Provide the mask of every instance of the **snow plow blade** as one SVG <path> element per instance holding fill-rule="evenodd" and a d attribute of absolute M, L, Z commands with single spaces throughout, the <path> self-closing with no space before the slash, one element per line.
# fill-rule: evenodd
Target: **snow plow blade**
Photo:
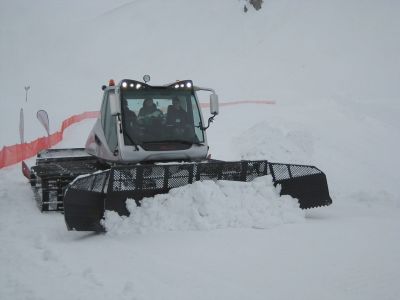
<path fill-rule="evenodd" d="M 174 164 L 117 166 L 105 171 L 79 177 L 68 185 L 64 199 L 64 214 L 66 223 L 69 230 L 86 231 L 104 231 L 101 221 L 104 215 L 105 210 L 113 210 L 122 215 L 130 215 L 125 204 L 127 199 L 134 199 L 138 206 L 143 198 L 152 197 L 158 194 L 167 193 L 170 189 L 183 186 L 198 181 L 210 180 L 251 181 L 256 177 L 271 175 L 275 185 L 281 185 L 281 195 L 289 195 L 299 200 L 300 207 L 304 209 L 330 205 L 332 201 L 329 194 L 327 182 L 325 174 L 317 168 L 313 166 L 273 163 L 266 161 L 242 161 L 232 162 L 212 161 L 210 162 Z"/>

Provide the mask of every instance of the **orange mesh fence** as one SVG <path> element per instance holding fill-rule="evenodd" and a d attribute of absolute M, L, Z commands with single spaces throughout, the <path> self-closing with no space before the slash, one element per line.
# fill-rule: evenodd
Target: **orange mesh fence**
<path fill-rule="evenodd" d="M 96 118 L 100 113 L 96 111 L 92 111 L 90 112 L 85 112 L 78 115 L 74 115 L 68 118 L 62 122 L 61 129 L 47 137 L 41 137 L 33 141 L 28 143 L 18 144 L 10 146 L 4 146 L 0 152 L 0 168 L 2 168 L 15 164 L 24 160 L 32 157 L 42 150 L 47 149 L 55 145 L 61 141 L 63 137 L 64 130 L 73 124 L 89 118 Z"/>
<path fill-rule="evenodd" d="M 242 104 L 276 104 L 276 102 L 271 100 L 245 100 L 241 101 L 237 101 L 221 102 L 220 101 L 219 106 L 228 106 Z M 205 108 L 209 107 L 211 105 L 208 103 L 202 103 L 201 102 L 200 107 Z"/>

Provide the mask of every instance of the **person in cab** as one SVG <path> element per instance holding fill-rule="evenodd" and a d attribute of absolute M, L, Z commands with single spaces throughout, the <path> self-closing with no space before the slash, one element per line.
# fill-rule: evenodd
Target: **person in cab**
<path fill-rule="evenodd" d="M 152 122 L 152 119 L 160 119 L 164 117 L 162 111 L 158 109 L 154 103 L 152 98 L 146 98 L 143 103 L 143 107 L 140 110 L 138 116 L 138 121 L 142 123 L 147 124 Z"/>
<path fill-rule="evenodd" d="M 172 105 L 169 106 L 167 114 L 166 123 L 170 125 L 181 125 L 183 126 L 188 124 L 189 122 L 189 118 L 187 113 L 181 106 L 179 99 L 176 96 L 172 101 Z"/>

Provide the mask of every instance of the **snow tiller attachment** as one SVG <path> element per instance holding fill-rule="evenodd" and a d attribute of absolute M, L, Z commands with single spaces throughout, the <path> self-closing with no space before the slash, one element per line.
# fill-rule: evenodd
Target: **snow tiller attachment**
<path fill-rule="evenodd" d="M 170 189 L 186 185 L 196 181 L 211 180 L 246 181 L 251 181 L 255 178 L 266 175 L 271 175 L 275 184 L 281 185 L 281 195 L 289 195 L 298 199 L 300 207 L 304 209 L 328 205 L 332 203 L 329 193 L 325 174 L 315 167 L 310 166 L 274 163 L 266 161 L 249 161 L 227 162 L 213 161 L 211 162 L 175 164 L 147 165 L 123 166 L 113 167 L 108 170 L 80 177 L 70 184 L 66 191 L 64 199 L 64 211 L 66 223 L 69 230 L 88 231 L 105 231 L 101 224 L 105 210 L 112 210 L 117 212 L 121 215 L 129 215 L 125 201 L 129 199 L 134 199 L 138 206 L 144 197 L 151 197 L 157 194 L 167 193 Z"/>

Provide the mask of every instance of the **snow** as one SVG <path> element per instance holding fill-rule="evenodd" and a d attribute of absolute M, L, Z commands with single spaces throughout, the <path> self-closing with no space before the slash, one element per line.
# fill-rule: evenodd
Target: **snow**
<path fill-rule="evenodd" d="M 304 213 L 299 207 L 298 201 L 289 196 L 279 197 L 279 188 L 275 188 L 271 176 L 265 176 L 257 179 L 250 183 L 221 181 L 216 183 L 212 181 L 199 182 L 180 188 L 174 189 L 165 195 L 157 195 L 153 198 L 144 198 L 139 208 L 133 200 L 128 200 L 127 207 L 130 213 L 130 217 L 121 217 L 115 212 L 107 212 L 104 224 L 109 234 L 116 235 L 131 233 L 138 233 L 192 230 L 208 230 L 226 228 L 269 228 L 275 225 L 300 222 L 304 220 Z"/>
<path fill-rule="evenodd" d="M 73 149 L 75 150 L 69 149 L 63 149 L 56 152 L 42 152 L 41 157 L 46 158 L 55 158 L 74 157 L 84 157 L 88 156 L 87 151 L 86 153 L 84 149 Z M 58 144 L 57 147 L 59 147 Z"/>
<path fill-rule="evenodd" d="M 61 213 L 39 213 L 33 198 L 33 194 L 18 166 L 7 167 L 0 171 L 0 299 L 327 299 L 400 299 L 400 253 L 400 194 L 399 189 L 400 93 L 398 81 L 400 77 L 399 1 L 313 0 L 305 2 L 284 0 L 266 0 L 261 11 L 243 12 L 243 2 L 231 0 L 194 0 L 84 1 L 14 0 L 0 3 L 0 81 L 2 85 L 0 120 L 0 145 L 9 145 L 19 141 L 18 126 L 19 109 L 25 110 L 26 141 L 46 133 L 36 119 L 37 109 L 46 109 L 49 113 L 52 133 L 68 115 L 99 109 L 102 85 L 109 79 L 138 78 L 149 72 L 154 84 L 189 78 L 199 85 L 215 88 L 222 101 L 266 99 L 275 101 L 275 105 L 247 104 L 221 107 L 220 112 L 207 132 L 213 158 L 226 160 L 257 159 L 315 165 L 326 173 L 333 205 L 329 207 L 300 211 L 291 198 L 278 198 L 267 177 L 252 183 L 201 182 L 146 200 L 143 207 L 129 206 L 136 218 L 121 218 L 109 213 L 106 223 L 110 230 L 107 234 L 68 232 Z M 64 141 L 56 147 L 83 147 L 94 120 L 88 120 L 66 129 Z M 30 84 L 28 103 L 23 86 Z"/>

